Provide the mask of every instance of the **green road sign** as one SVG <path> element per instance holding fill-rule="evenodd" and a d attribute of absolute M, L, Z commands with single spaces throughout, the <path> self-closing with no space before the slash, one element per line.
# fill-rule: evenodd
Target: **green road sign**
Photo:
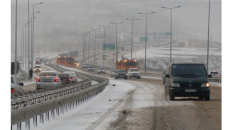
<path fill-rule="evenodd" d="M 103 48 L 102 46 L 103 50 L 115 50 L 115 44 L 103 44 Z"/>
<path fill-rule="evenodd" d="M 140 37 L 140 41 L 146 41 L 144 40 L 148 41 L 148 37 Z"/>
<path fill-rule="evenodd" d="M 167 36 L 170 36 L 172 34 L 169 32 L 165 32 L 166 37 Z"/>

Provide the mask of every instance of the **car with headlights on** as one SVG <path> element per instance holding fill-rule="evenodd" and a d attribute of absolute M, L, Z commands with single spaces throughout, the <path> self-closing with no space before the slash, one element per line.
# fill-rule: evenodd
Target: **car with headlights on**
<path fill-rule="evenodd" d="M 127 78 L 131 79 L 129 78 L 133 77 L 137 77 L 135 78 L 139 79 L 141 78 L 141 74 L 138 69 L 139 68 L 129 68 L 129 70 L 127 72 Z"/>
<path fill-rule="evenodd" d="M 93 66 L 89 66 L 87 69 L 87 72 L 94 72 L 94 67 Z"/>
<path fill-rule="evenodd" d="M 41 71 L 38 76 L 39 77 L 34 78 L 36 79 L 36 88 L 37 90 L 40 89 L 54 88 L 61 87 L 62 83 L 60 78 L 57 72 L 55 71 Z"/>
<path fill-rule="evenodd" d="M 11 75 L 11 93 L 13 94 L 17 93 L 24 92 L 23 88 L 21 87 L 25 84 L 19 82 L 19 80 L 13 75 Z"/>
<path fill-rule="evenodd" d="M 125 69 L 117 69 L 115 72 L 115 76 L 114 77 L 115 79 L 122 78 L 127 79 L 127 77 Z"/>
<path fill-rule="evenodd" d="M 42 70 L 41 66 L 39 65 L 35 65 L 34 68 L 34 70 L 32 71 L 37 72 L 41 72 Z"/>
<path fill-rule="evenodd" d="M 101 73 L 105 74 L 105 68 L 101 67 L 97 69 L 97 74 Z"/>
<path fill-rule="evenodd" d="M 170 63 L 167 67 L 167 69 L 165 75 L 165 91 L 169 96 L 170 100 L 174 100 L 175 97 L 197 97 L 200 99 L 210 100 L 210 86 L 208 78 L 212 77 L 210 76 L 212 75 L 208 75 L 204 64 L 200 63 Z"/>

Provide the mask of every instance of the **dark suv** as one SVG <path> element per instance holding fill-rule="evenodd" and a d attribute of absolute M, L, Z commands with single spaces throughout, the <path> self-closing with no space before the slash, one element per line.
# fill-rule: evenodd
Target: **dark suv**
<path fill-rule="evenodd" d="M 208 75 L 204 64 L 200 63 L 173 63 L 169 64 L 165 73 L 165 92 L 169 94 L 169 96 L 170 100 L 174 100 L 174 97 L 199 97 L 199 99 L 201 99 L 205 98 L 205 100 L 210 100 L 210 93 L 209 82 L 208 78 L 212 77 L 210 76 L 212 75 Z"/>

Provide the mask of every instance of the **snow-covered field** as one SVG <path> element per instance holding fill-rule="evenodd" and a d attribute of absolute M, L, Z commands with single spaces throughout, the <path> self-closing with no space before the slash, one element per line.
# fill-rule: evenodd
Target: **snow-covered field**
<path fill-rule="evenodd" d="M 178 41 L 175 43 L 173 43 L 172 50 L 172 62 L 191 62 L 191 63 L 195 62 L 200 63 L 204 63 L 206 66 L 207 59 L 206 54 L 207 56 L 207 50 L 204 46 L 204 42 L 200 42 L 182 41 Z M 147 67 L 149 68 L 162 70 L 166 68 L 166 64 L 169 63 L 170 51 L 169 45 L 163 45 L 165 46 L 155 47 L 147 49 L 147 57 L 146 55 L 147 61 Z M 212 43 L 209 50 L 209 71 L 215 70 L 221 73 L 221 49 L 218 44 L 216 45 Z M 141 66 L 144 66 L 145 50 L 143 49 L 144 50 L 140 50 L 133 53 L 133 58 L 138 60 Z M 125 58 L 130 58 L 130 54 L 126 54 L 128 55 L 124 55 Z"/>

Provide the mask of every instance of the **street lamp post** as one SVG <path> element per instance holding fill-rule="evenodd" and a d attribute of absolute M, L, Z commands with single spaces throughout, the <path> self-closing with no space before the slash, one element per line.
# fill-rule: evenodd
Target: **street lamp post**
<path fill-rule="evenodd" d="M 170 9 L 171 13 L 171 18 L 170 31 L 170 63 L 171 61 L 172 46 L 172 9 L 179 8 L 182 6 L 177 6 L 175 7 L 168 8 L 166 7 L 162 7 L 160 8 L 166 9 Z"/>
<path fill-rule="evenodd" d="M 88 52 L 88 64 L 89 62 L 90 50 L 90 30 L 88 31 L 89 35 L 89 39 Z M 85 31 L 87 31 L 86 29 Z M 91 29 L 92 29 L 92 28 L 91 27 Z"/>
<path fill-rule="evenodd" d="M 96 30 L 102 29 L 100 28 L 96 28 L 98 29 L 94 29 L 95 33 L 95 41 L 94 54 L 94 67 L 95 65 L 95 57 L 96 45 Z M 92 29 L 92 28 L 91 27 L 91 29 Z"/>
<path fill-rule="evenodd" d="M 148 14 L 152 14 L 156 12 L 147 13 L 143 13 L 139 12 L 138 14 L 145 14 L 146 16 L 146 24 L 145 37 L 145 76 L 146 74 L 146 51 L 147 37 L 147 16 Z"/>
<path fill-rule="evenodd" d="M 39 3 L 33 4 L 33 20 L 32 25 L 33 23 L 32 32 L 32 36 L 31 49 L 32 50 L 31 53 L 31 57 L 32 65 L 31 65 L 33 68 L 33 62 L 34 48 L 34 6 L 37 5 L 44 3 L 45 2 L 41 2 Z M 37 12 L 38 13 L 41 11 Z"/>
<path fill-rule="evenodd" d="M 116 62 L 118 59 L 118 53 L 117 40 L 117 26 L 118 24 L 122 24 L 124 22 L 119 22 L 121 23 L 112 23 L 110 24 L 115 24 L 116 26 Z"/>
<path fill-rule="evenodd" d="M 30 46 L 29 35 L 29 22 L 30 24 L 29 18 L 30 20 L 29 15 L 29 0 L 28 1 L 28 73 L 29 75 L 29 68 L 30 70 L 29 64 L 30 56 L 29 58 L 30 54 L 29 51 L 30 53 L 30 49 L 29 48 L 30 48 L 29 44 Z M 28 75 L 28 79 L 30 78 Z"/>
<path fill-rule="evenodd" d="M 141 20 L 139 19 L 132 19 L 126 18 L 126 20 L 131 20 L 132 22 L 132 30 L 131 43 L 131 61 L 132 59 L 132 54 L 133 42 L 133 22 L 136 20 Z"/>
<path fill-rule="evenodd" d="M 99 25 L 99 26 L 104 28 L 104 45 L 105 43 L 105 27 L 111 27 L 109 26 L 103 26 Z M 103 68 L 104 66 L 104 60 L 105 50 L 103 50 L 103 58 L 102 56 L 103 64 Z"/>
<path fill-rule="evenodd" d="M 82 41 L 82 52 L 83 58 L 82 63 L 83 65 L 85 57 L 84 52 L 84 40 L 85 36 L 84 32 L 81 32 L 82 38 L 83 38 Z"/>
<path fill-rule="evenodd" d="M 16 10 L 15 23 L 15 64 L 14 68 L 15 66 L 15 70 L 14 73 L 16 78 L 17 72 L 17 0 L 16 1 Z"/>
<path fill-rule="evenodd" d="M 210 20 L 210 0 L 209 1 L 209 5 L 208 18 L 208 35 L 207 48 L 207 72 L 208 70 L 208 66 L 209 52 L 209 37 L 210 39 L 209 34 Z"/>

